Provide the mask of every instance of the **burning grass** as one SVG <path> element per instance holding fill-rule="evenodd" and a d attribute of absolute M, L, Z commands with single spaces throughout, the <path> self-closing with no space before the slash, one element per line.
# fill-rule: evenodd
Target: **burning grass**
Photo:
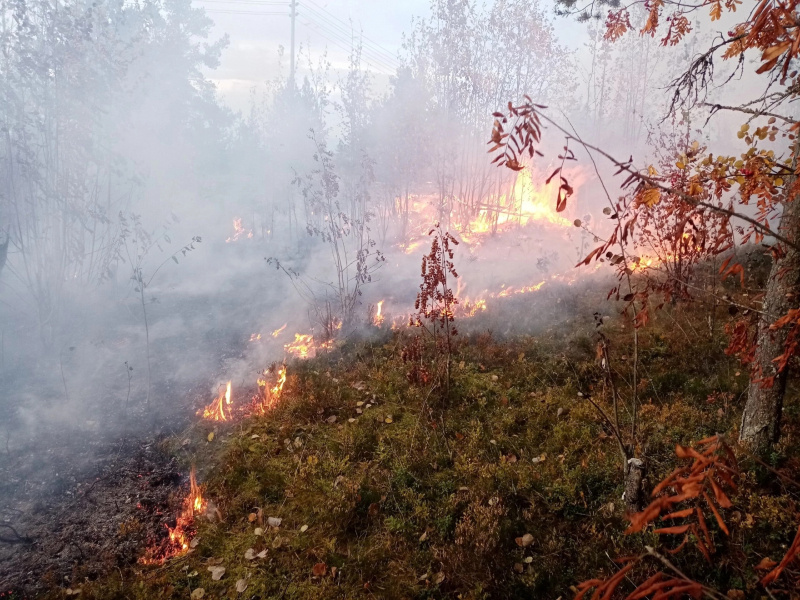
<path fill-rule="evenodd" d="M 84 598 L 185 598 L 201 587 L 206 597 L 233 597 L 244 581 L 247 597 L 326 598 L 486 598 L 571 597 L 570 585 L 613 568 L 606 555 L 637 553 L 657 539 L 621 535 L 626 526 L 621 514 L 622 481 L 615 443 L 596 411 L 579 394 L 600 394 L 603 372 L 595 361 L 592 312 L 614 313 L 598 294 L 578 295 L 568 288 L 546 310 L 512 294 L 504 300 L 507 309 L 476 318 L 465 330 L 454 358 L 453 391 L 448 400 L 431 394 L 430 385 L 409 384 L 407 363 L 401 357 L 411 334 L 384 330 L 380 340 L 347 343 L 313 359 L 278 365 L 264 377 L 263 392 L 280 389 L 282 401 L 271 406 L 269 413 L 236 423 L 204 422 L 195 430 L 200 460 L 211 467 L 203 495 L 217 504 L 220 518 L 196 520 L 199 542 L 181 558 L 122 585 L 115 578 L 83 586 Z M 674 446 L 721 432 L 735 432 L 746 382 L 736 363 L 723 355 L 724 337 L 708 334 L 706 310 L 668 307 L 641 333 L 643 379 L 640 383 L 643 436 L 654 479 L 675 468 Z M 739 512 L 726 515 L 732 534 L 729 539 L 711 528 L 722 561 L 712 568 L 692 553 L 674 558 L 682 571 L 728 590 L 750 579 L 737 571 L 739 552 L 779 558 L 797 527 L 792 492 L 752 467 L 734 502 Z M 796 442 L 800 416 L 789 407 L 786 436 L 774 466 L 797 473 L 800 460 Z M 623 380 L 630 368 L 630 330 L 614 317 L 605 324 Z M 524 320 L 523 306 L 538 319 L 525 327 L 536 336 L 499 335 L 503 321 Z M 211 568 L 224 567 L 224 575 L 215 581 Z M 208 431 L 218 432 L 212 442 L 206 441 Z"/>

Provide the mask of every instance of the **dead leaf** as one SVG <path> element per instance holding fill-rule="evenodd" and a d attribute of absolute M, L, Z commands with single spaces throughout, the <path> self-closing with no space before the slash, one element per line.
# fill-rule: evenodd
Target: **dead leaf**
<path fill-rule="evenodd" d="M 213 441 L 215 435 L 213 431 L 208 434 L 207 439 L 209 442 Z"/>
<path fill-rule="evenodd" d="M 309 526 L 307 525 L 302 525 L 300 528 L 300 533 L 303 533 L 308 530 Z"/>
<path fill-rule="evenodd" d="M 248 585 L 245 579 L 238 579 L 236 583 L 236 592 L 241 593 L 245 591 Z"/>
<path fill-rule="evenodd" d="M 266 557 L 268 553 L 268 550 L 264 549 L 266 550 L 263 550 L 256 555 L 257 558 L 262 559 Z"/>
<path fill-rule="evenodd" d="M 771 570 L 777 563 L 768 557 L 764 557 L 758 564 L 755 568 L 757 570 Z"/>
<path fill-rule="evenodd" d="M 248 521 L 252 523 L 253 522 L 255 522 L 257 518 L 257 514 L 255 513 L 250 513 L 248 516 Z"/>
<path fill-rule="evenodd" d="M 221 579 L 226 571 L 225 567 L 219 566 L 211 566 L 213 567 L 208 567 L 208 571 L 210 571 L 212 575 L 212 580 L 217 581 Z"/>
<path fill-rule="evenodd" d="M 518 546 L 525 547 L 529 546 L 534 542 L 534 538 L 531 533 L 527 533 L 522 536 L 515 539 Z"/>
<path fill-rule="evenodd" d="M 515 572 L 522 574 L 524 570 L 524 565 L 521 563 L 515 563 L 513 567 Z"/>
<path fill-rule="evenodd" d="M 312 569 L 312 575 L 316 577 L 321 577 L 325 575 L 327 571 L 327 565 L 323 562 L 319 562 L 314 565 Z"/>
<path fill-rule="evenodd" d="M 280 527 L 280 526 L 282 522 L 282 518 L 273 517 L 269 517 L 267 521 L 268 525 L 271 527 Z"/>
<path fill-rule="evenodd" d="M 205 596 L 205 592 L 204 588 L 197 588 L 191 592 L 190 598 L 193 600 L 197 600 L 201 599 Z"/>
<path fill-rule="evenodd" d="M 259 527 L 256 527 L 254 531 L 254 535 L 259 536 L 261 536 L 263 533 L 263 529 Z"/>
<path fill-rule="evenodd" d="M 200 536 L 196 536 L 191 540 L 190 545 L 189 543 L 190 548 L 196 548 L 200 541 Z"/>
<path fill-rule="evenodd" d="M 273 540 L 272 547 L 273 549 L 277 549 L 280 548 L 283 542 L 282 537 L 278 536 Z"/>
<path fill-rule="evenodd" d="M 427 538 L 427 532 L 426 530 L 419 538 L 419 542 L 424 542 Z"/>
<path fill-rule="evenodd" d="M 446 578 L 445 574 L 443 572 L 440 572 L 435 576 L 434 581 L 437 586 L 438 585 L 442 583 Z"/>
<path fill-rule="evenodd" d="M 250 549 L 247 549 L 244 555 L 245 559 L 250 560 L 254 560 L 256 556 L 255 552 L 253 548 L 248 548 Z"/>

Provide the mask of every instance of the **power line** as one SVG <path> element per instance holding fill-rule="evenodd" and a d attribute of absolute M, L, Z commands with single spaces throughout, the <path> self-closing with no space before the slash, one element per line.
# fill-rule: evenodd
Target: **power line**
<path fill-rule="evenodd" d="M 315 28 L 319 34 L 333 42 L 332 38 L 345 45 L 343 49 L 351 53 L 354 48 L 352 39 L 342 34 L 311 17 L 305 16 L 310 21 L 306 24 Z M 366 47 L 362 46 L 362 53 L 364 61 L 388 71 L 390 74 L 395 72 L 396 66 L 390 64 L 381 57 L 372 52 Z M 339 45 L 340 49 L 343 46 Z"/>
<path fill-rule="evenodd" d="M 327 16 L 321 11 L 311 7 L 309 4 L 304 7 L 310 9 L 317 21 L 323 22 L 331 29 L 338 32 L 348 38 L 353 35 L 353 30 L 352 26 L 348 26 L 339 19 L 334 17 L 332 19 Z M 400 66 L 400 61 L 387 50 L 378 44 L 370 41 L 361 33 L 359 34 L 363 46 L 370 49 L 376 57 L 381 59 L 382 61 L 396 66 Z M 341 22 L 343 24 L 338 24 L 333 20 Z"/>
<path fill-rule="evenodd" d="M 315 7 L 318 12 L 324 13 L 330 17 L 333 20 L 337 21 L 345 27 L 349 25 L 335 15 L 323 7 L 320 6 L 312 0 L 302 0 L 306 3 Z M 395 55 L 373 40 L 362 34 L 361 37 L 380 50 L 393 60 L 399 63 L 400 62 Z"/>
<path fill-rule="evenodd" d="M 199 2 L 215 4 L 234 5 L 240 4 L 245 5 L 268 6 L 290 6 L 289 2 L 266 1 L 258 0 L 194 0 Z"/>
<path fill-rule="evenodd" d="M 279 12 L 251 11 L 237 10 L 221 9 L 204 9 L 206 13 L 223 14 L 253 15 L 260 16 L 291 16 L 287 13 Z"/>
<path fill-rule="evenodd" d="M 324 32 L 318 29 L 318 24 L 313 22 L 306 23 L 306 24 L 317 29 L 317 33 L 334 45 L 346 52 L 352 52 L 352 46 L 349 47 L 345 44 L 343 44 L 335 38 L 331 37 Z M 384 65 L 377 64 L 371 60 L 373 59 L 364 58 L 364 62 L 379 71 L 388 71 L 388 75 L 394 72 L 394 68 Z"/>
<path fill-rule="evenodd" d="M 327 30 L 322 28 L 320 24 L 314 21 L 306 21 L 306 25 L 316 30 L 316 33 L 346 52 L 351 54 L 355 48 L 350 40 L 343 40 Z M 389 75 L 395 72 L 394 67 L 381 62 L 368 54 L 362 54 L 361 60 L 365 63 L 381 71 L 386 71 Z"/>

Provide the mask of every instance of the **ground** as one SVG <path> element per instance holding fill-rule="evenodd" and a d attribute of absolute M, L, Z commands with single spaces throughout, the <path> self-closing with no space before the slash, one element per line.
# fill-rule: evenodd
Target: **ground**
<path fill-rule="evenodd" d="M 509 298 L 498 310 L 459 324 L 449 396 L 437 378 L 432 345 L 413 341 L 422 332 L 381 330 L 358 339 L 350 338 L 316 359 L 290 362 L 281 402 L 270 414 L 223 423 L 197 422 L 157 446 L 172 473 L 182 473 L 182 485 L 148 479 L 147 490 L 173 489 L 169 504 L 175 516 L 187 491 L 186 474 L 195 463 L 202 490 L 213 509 L 196 518 L 191 549 L 155 566 L 126 561 L 98 573 L 83 573 L 80 556 L 71 555 L 75 576 L 40 592 L 43 597 L 63 598 L 67 586 L 81 598 L 530 598 L 571 598 L 579 581 L 615 572 L 614 558 L 643 551 L 645 544 L 664 549 L 677 545 L 674 539 L 649 532 L 627 536 L 622 500 L 623 478 L 620 456 L 608 426 L 587 398 L 610 410 L 596 349 L 598 330 L 607 335 L 621 396 L 631 398 L 632 332 L 616 305 L 605 300 L 605 287 L 596 283 L 543 291 L 538 298 Z M 727 307 L 698 304 L 665 305 L 639 334 L 641 426 L 636 453 L 646 459 L 651 487 L 680 464 L 674 447 L 722 433 L 736 451 L 742 473 L 732 507 L 723 513 L 730 535 L 709 523 L 716 550 L 710 565 L 692 544 L 671 559 L 688 575 L 733 596 L 759 597 L 755 567 L 764 556 L 779 561 L 797 531 L 800 457 L 797 441 L 800 428 L 796 388 L 789 389 L 782 441 L 767 464 L 759 464 L 734 444 L 748 377 L 744 369 L 724 353 Z M 153 548 L 164 541 L 165 527 L 141 541 L 139 523 L 149 523 L 156 511 L 144 506 L 110 528 L 93 530 L 107 547 Z"/>

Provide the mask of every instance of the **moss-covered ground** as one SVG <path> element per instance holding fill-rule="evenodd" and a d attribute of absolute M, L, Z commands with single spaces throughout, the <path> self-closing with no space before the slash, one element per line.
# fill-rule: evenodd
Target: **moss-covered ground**
<path fill-rule="evenodd" d="M 448 396 L 436 372 L 431 344 L 425 345 L 421 360 L 430 373 L 427 379 L 413 374 L 413 331 L 396 332 L 386 329 L 367 339 L 352 339 L 311 360 L 290 362 L 281 404 L 269 414 L 222 425 L 203 422 L 165 445 L 188 463 L 196 461 L 205 496 L 217 507 L 220 519 L 198 519 L 196 547 L 162 565 L 136 567 L 81 586 L 82 598 L 223 598 L 275 599 L 392 598 L 402 599 L 571 598 L 579 581 L 615 571 L 615 557 L 641 552 L 646 544 L 665 549 L 677 543 L 651 533 L 624 535 L 622 464 L 614 437 L 587 396 L 609 411 L 609 399 L 596 351 L 597 313 L 604 318 L 600 330 L 608 337 L 615 380 L 624 399 L 632 398 L 633 333 L 601 287 L 552 291 L 535 302 L 527 298 L 512 299 L 491 313 L 460 325 Z M 641 422 L 636 453 L 646 458 L 651 486 L 676 467 L 675 446 L 722 432 L 734 445 L 747 385 L 747 372 L 725 352 L 727 308 L 697 304 L 666 305 L 639 334 L 637 394 Z M 765 555 L 779 561 L 800 523 L 797 506 L 800 465 L 798 403 L 794 387 L 786 401 L 783 440 L 768 462 L 784 479 L 738 450 L 742 473 L 733 508 L 724 512 L 730 537 L 710 523 L 716 547 L 712 565 L 691 545 L 670 559 L 686 573 L 725 592 L 739 589 L 749 597 L 760 597 L 753 568 Z M 208 566 L 223 566 L 225 575 L 214 581 Z M 629 428 L 630 412 L 623 406 L 621 421 Z M 268 525 L 270 516 L 281 520 L 279 528 Z"/>

